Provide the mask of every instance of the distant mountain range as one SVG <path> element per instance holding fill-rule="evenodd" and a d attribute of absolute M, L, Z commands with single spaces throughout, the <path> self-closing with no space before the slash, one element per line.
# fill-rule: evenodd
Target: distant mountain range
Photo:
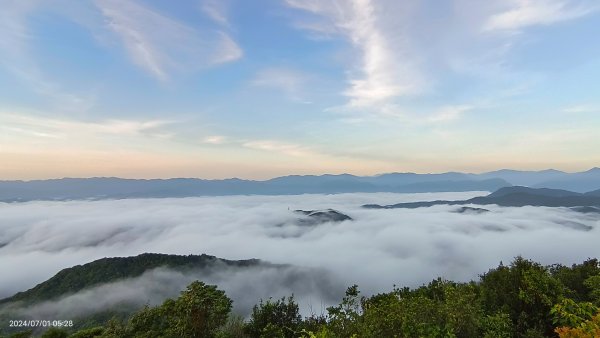
<path fill-rule="evenodd" d="M 283 195 L 317 193 L 391 192 L 404 193 L 433 192 L 495 191 L 503 187 L 518 185 L 539 188 L 563 189 L 578 192 L 600 189 L 600 168 L 594 168 L 584 172 L 568 173 L 556 170 L 531 171 L 501 170 L 479 174 L 451 172 L 437 174 L 391 173 L 372 176 L 357 176 L 348 174 L 334 175 L 300 175 L 285 176 L 262 181 L 236 179 L 210 180 L 191 178 L 155 179 L 88 178 L 71 178 L 25 181 L 0 181 L 0 201 L 7 202 L 44 200 L 148 198 L 241 195 Z"/>
<path fill-rule="evenodd" d="M 600 213 L 600 189 L 585 193 L 581 193 L 558 189 L 540 188 L 532 188 L 520 186 L 514 186 L 512 187 L 504 187 L 486 196 L 472 198 L 467 200 L 456 200 L 452 201 L 442 200 L 417 202 L 401 203 L 385 206 L 374 204 L 363 205 L 364 208 L 381 209 L 430 207 L 436 205 L 463 205 L 467 204 L 480 205 L 497 205 L 507 207 L 537 206 L 556 207 L 568 207 L 575 211 L 586 213 Z M 472 211 L 485 212 L 485 209 L 473 208 L 464 208 L 458 212 Z"/>

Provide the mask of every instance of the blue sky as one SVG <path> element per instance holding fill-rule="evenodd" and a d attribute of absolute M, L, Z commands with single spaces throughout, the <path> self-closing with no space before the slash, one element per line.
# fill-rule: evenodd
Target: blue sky
<path fill-rule="evenodd" d="M 349 173 L 366 175 L 395 171 L 432 172 L 455 171 L 479 172 L 501 168 L 583 170 L 600 165 L 600 44 L 596 42 L 600 26 L 600 4 L 594 0 L 424 0 L 294 0 L 86 1 L 64 0 L 2 0 L 0 18 L 0 179 L 103 176 L 146 177 L 265 178 L 289 174 Z"/>

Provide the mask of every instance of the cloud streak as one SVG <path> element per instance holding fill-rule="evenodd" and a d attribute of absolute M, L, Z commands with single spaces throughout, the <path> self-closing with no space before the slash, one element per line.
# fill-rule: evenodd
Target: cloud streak
<path fill-rule="evenodd" d="M 254 140 L 242 143 L 243 147 L 251 149 L 264 151 L 269 152 L 274 152 L 289 156 L 300 157 L 308 157 L 316 154 L 308 148 L 300 145 L 271 140 Z"/>
<path fill-rule="evenodd" d="M 467 105 L 459 105 L 457 106 L 451 106 L 443 107 L 438 111 L 434 113 L 428 117 L 428 121 L 434 123 L 441 122 L 445 122 L 459 119 L 462 115 L 472 109 L 474 107 Z"/>
<path fill-rule="evenodd" d="M 220 25 L 225 27 L 229 27 L 230 25 L 229 19 L 227 17 L 227 9 L 225 0 L 204 0 L 201 5 L 201 10 L 209 17 L 214 21 Z"/>
<path fill-rule="evenodd" d="M 67 139 L 76 135 L 105 135 L 110 134 L 117 135 L 130 136 L 160 134 L 158 131 L 163 127 L 174 122 L 163 120 L 149 120 L 145 121 L 127 120 L 110 120 L 89 122 L 70 119 L 60 119 L 40 116 L 8 113 L 0 113 L 0 129 L 6 129 L 15 132 L 33 136 L 57 138 Z"/>
<path fill-rule="evenodd" d="M 61 86 L 57 80 L 49 78 L 41 65 L 33 47 L 38 36 L 31 28 L 29 24 L 29 17 L 45 4 L 35 1 L 16 1 L 10 0 L 3 3 L 0 15 L 0 65 L 6 69 L 18 79 L 30 85 L 32 91 L 41 96 L 50 99 L 52 103 L 64 110 L 84 111 L 90 108 L 94 102 L 93 95 L 70 92 Z"/>
<path fill-rule="evenodd" d="M 120 38 L 129 56 L 133 62 L 159 80 L 164 81 L 168 80 L 172 72 L 187 70 L 197 70 L 209 66 L 233 61 L 240 58 L 243 54 L 242 50 L 228 34 L 218 31 L 214 34 L 209 32 L 201 32 L 138 3 L 134 1 L 125 2 L 109 0 L 105 1 L 94 1 L 106 19 L 105 25 Z"/>
<path fill-rule="evenodd" d="M 542 25 L 546 25 L 574 19 L 582 17 L 600 9 L 600 6 L 589 1 L 549 0 L 511 0 L 508 10 L 492 15 L 488 20 L 484 26 L 484 31 L 518 31 L 529 26 Z"/>

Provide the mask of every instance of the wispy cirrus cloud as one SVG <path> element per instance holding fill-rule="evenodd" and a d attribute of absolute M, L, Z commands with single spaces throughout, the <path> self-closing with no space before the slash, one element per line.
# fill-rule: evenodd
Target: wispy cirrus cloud
<path fill-rule="evenodd" d="M 230 23 L 227 15 L 227 11 L 228 3 L 224 0 L 204 0 L 201 4 L 201 10 L 215 22 L 225 27 L 229 27 Z"/>
<path fill-rule="evenodd" d="M 306 100 L 305 88 L 310 80 L 310 76 L 303 72 L 287 68 L 279 68 L 273 67 L 260 70 L 255 76 L 251 83 L 252 85 L 271 89 L 281 91 L 291 100 L 298 101 L 305 103 L 311 103 Z"/>
<path fill-rule="evenodd" d="M 441 122 L 445 122 L 459 119 L 464 113 L 473 109 L 473 107 L 469 105 L 455 105 L 451 106 L 445 106 L 441 108 L 437 111 L 430 115 L 427 120 L 434 123 Z"/>
<path fill-rule="evenodd" d="M 171 72 L 196 70 L 213 65 L 233 61 L 242 57 L 243 53 L 241 49 L 229 35 L 221 31 L 213 32 L 201 32 L 185 24 L 134 1 L 123 2 L 112 0 L 94 1 L 106 19 L 105 25 L 120 38 L 129 56 L 133 62 L 159 80 L 164 81 L 169 80 Z"/>
<path fill-rule="evenodd" d="M 279 154 L 287 156 L 297 157 L 316 156 L 322 155 L 308 146 L 304 145 L 280 140 L 268 139 L 243 139 L 221 135 L 211 135 L 205 137 L 202 141 L 202 143 L 218 146 L 230 146 L 237 147 L 241 149 L 262 151 Z"/>
<path fill-rule="evenodd" d="M 418 1 L 359 0 L 345 1 L 315 1 L 286 0 L 287 7 L 297 10 L 291 22 L 294 27 L 309 33 L 309 38 L 342 38 L 353 48 L 343 56 L 352 63 L 346 69 L 346 89 L 341 93 L 348 98 L 343 106 L 333 107 L 329 111 L 363 115 L 368 114 L 397 119 L 397 113 L 389 113 L 399 110 L 423 111 L 418 118 L 425 122 L 434 122 L 459 117 L 463 114 L 446 112 L 438 116 L 430 116 L 425 108 L 413 104 L 411 100 L 432 96 L 441 97 L 452 91 L 458 83 L 477 94 L 465 101 L 481 101 L 482 91 L 486 97 L 498 100 L 508 95 L 522 95 L 524 91 L 531 91 L 544 75 L 522 68 L 511 62 L 516 44 L 523 34 L 515 34 L 533 26 L 550 25 L 584 17 L 600 9 L 599 5 L 590 0 L 492 0 L 488 1 L 452 0 L 433 10 L 430 3 Z M 448 104 L 441 103 L 442 109 Z"/>
<path fill-rule="evenodd" d="M 353 58 L 354 66 L 350 73 L 348 80 L 348 87 L 343 94 L 349 98 L 348 105 L 352 107 L 363 107 L 376 103 L 380 103 L 399 96 L 414 95 L 422 92 L 427 85 L 424 75 L 419 71 L 415 61 L 410 54 L 409 43 L 401 30 L 393 29 L 393 22 L 380 15 L 384 3 L 367 0 L 337 1 L 309 1 L 287 0 L 288 6 L 305 11 L 322 18 L 321 22 L 312 21 L 295 25 L 304 29 L 314 30 L 318 33 L 327 32 L 333 32 L 349 41 L 357 53 Z"/>
<path fill-rule="evenodd" d="M 220 135 L 212 135 L 204 138 L 203 141 L 204 143 L 216 145 L 223 144 L 223 143 L 227 142 L 227 137 Z"/>
<path fill-rule="evenodd" d="M 48 137 L 74 140 L 75 135 L 84 135 L 87 137 L 97 135 L 104 135 L 108 134 L 126 136 L 137 136 L 142 135 L 153 136 L 160 136 L 165 134 L 160 130 L 165 126 L 173 123 L 173 121 L 161 120 L 115 120 L 115 119 L 99 121 L 82 121 L 70 119 L 60 119 L 41 116 L 11 113 L 0 113 L 0 130 L 10 131 L 14 133 L 19 133 L 28 136 Z"/>
<path fill-rule="evenodd" d="M 231 62 L 242 58 L 244 53 L 241 47 L 227 34 L 219 30 L 218 35 L 220 39 L 217 45 L 216 52 L 214 56 L 211 60 L 213 64 L 219 64 Z"/>
<path fill-rule="evenodd" d="M 251 149 L 279 153 L 290 156 L 298 157 L 315 156 L 317 153 L 313 151 L 309 148 L 301 145 L 290 143 L 283 142 L 272 140 L 255 140 L 251 141 L 247 141 L 242 143 L 243 147 Z"/>
<path fill-rule="evenodd" d="M 540 25 L 546 25 L 578 18 L 589 14 L 600 9 L 600 7 L 596 1 L 550 0 L 513 0 L 508 2 L 509 4 L 506 10 L 491 16 L 484 25 L 483 29 L 487 31 L 503 30 L 516 31 L 529 26 Z"/>
<path fill-rule="evenodd" d="M 0 13 L 0 66 L 7 70 L 21 81 L 29 85 L 32 91 L 50 100 L 55 106 L 60 106 L 62 110 L 74 110 L 79 111 L 86 110 L 92 106 L 94 100 L 92 96 L 71 92 L 62 87 L 55 79 L 49 78 L 40 65 L 37 56 L 32 50 L 32 46 L 35 42 L 37 37 L 31 29 L 28 21 L 30 15 L 46 4 L 28 0 L 23 1 L 9 0 L 2 3 L 2 9 Z"/>

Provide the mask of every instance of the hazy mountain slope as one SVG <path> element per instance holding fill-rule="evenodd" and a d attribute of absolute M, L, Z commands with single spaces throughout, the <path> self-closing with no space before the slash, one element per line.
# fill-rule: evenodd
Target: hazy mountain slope
<path fill-rule="evenodd" d="M 523 171 L 517 170 L 503 169 L 501 170 L 493 171 L 476 175 L 479 179 L 496 178 L 500 178 L 505 180 L 513 185 L 526 186 L 533 186 L 542 183 L 542 182 L 560 178 L 568 174 L 564 172 L 552 169 L 537 171 Z"/>
<path fill-rule="evenodd" d="M 286 176 L 264 181 L 254 181 L 237 179 L 215 180 L 208 180 L 185 178 L 164 180 L 160 179 L 146 180 L 111 178 L 100 178 L 78 179 L 71 178 L 48 180 L 26 181 L 0 181 L 0 201 L 8 202 L 38 200 L 52 200 L 144 198 L 241 195 L 279 195 L 317 193 L 385 192 L 433 192 L 456 191 L 493 191 L 501 187 L 511 185 L 507 182 L 499 179 L 481 180 L 436 180 L 446 175 L 437 176 L 433 181 L 430 175 L 419 175 L 424 181 L 416 179 L 395 181 L 387 177 L 382 178 L 374 177 L 360 177 L 349 175 L 323 175 L 321 176 Z"/>
<path fill-rule="evenodd" d="M 359 178 L 363 181 L 381 185 L 399 186 L 430 182 L 449 181 L 462 181 L 477 180 L 484 179 L 473 174 L 454 172 L 446 172 L 448 173 L 430 174 L 402 173 L 391 173 Z"/>
<path fill-rule="evenodd" d="M 485 197 L 488 198 L 498 198 L 509 195 L 518 193 L 549 197 L 561 197 L 578 196 L 582 194 L 566 190 L 543 188 L 532 188 L 520 186 L 514 186 L 512 187 L 507 187 L 501 188 Z"/>
<path fill-rule="evenodd" d="M 549 188 L 570 190 L 583 193 L 584 192 L 600 189 L 600 168 L 593 168 L 584 172 L 567 174 L 548 180 L 546 180 L 535 185 L 535 187 L 545 187 Z"/>
<path fill-rule="evenodd" d="M 538 189 L 516 186 L 518 187 L 505 187 L 487 196 L 477 197 L 466 200 L 448 201 L 443 200 L 418 202 L 402 203 L 384 206 L 378 205 L 364 205 L 365 208 L 408 208 L 429 207 L 435 205 L 461 205 L 465 204 L 486 205 L 494 204 L 507 207 L 537 206 L 558 207 L 596 207 L 600 206 L 600 196 L 578 193 L 562 190 L 542 188 Z M 573 210 L 579 211 L 577 208 Z"/>
<path fill-rule="evenodd" d="M 431 192 L 451 192 L 474 191 L 494 191 L 500 188 L 509 186 L 509 183 L 501 179 L 476 180 L 446 181 L 435 181 L 414 183 L 397 187 L 397 188 L 394 192 L 410 193 Z"/>
<path fill-rule="evenodd" d="M 600 189 L 599 189 L 597 190 L 596 190 L 585 193 L 585 195 L 592 196 L 600 196 Z"/>

